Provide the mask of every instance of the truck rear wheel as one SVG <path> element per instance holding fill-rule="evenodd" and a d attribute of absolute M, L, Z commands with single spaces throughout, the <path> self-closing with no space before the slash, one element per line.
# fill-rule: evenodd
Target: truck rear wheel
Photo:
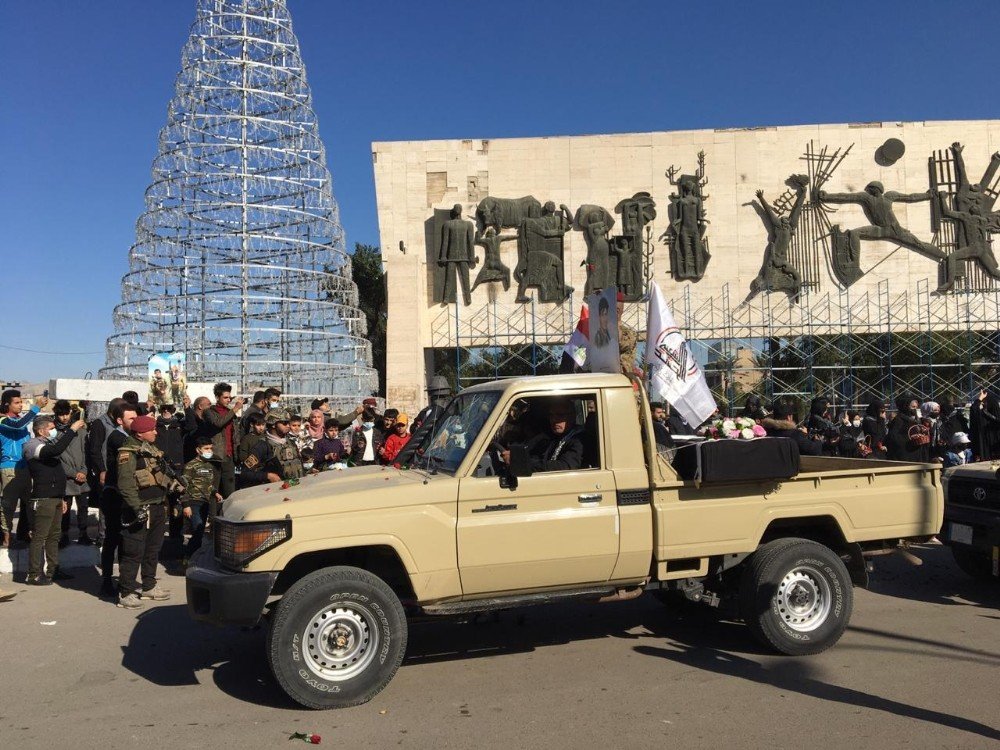
<path fill-rule="evenodd" d="M 362 569 L 337 566 L 315 571 L 294 584 L 279 602 L 268 631 L 267 656 L 272 673 L 283 690 L 300 705 L 315 709 L 341 708 L 366 703 L 389 683 L 402 661 L 407 641 L 407 624 L 399 598 L 383 580 Z"/>
<path fill-rule="evenodd" d="M 849 621 L 853 604 L 853 589 L 849 574 L 842 560 L 830 549 L 813 541 L 795 538 L 777 540 L 761 547 L 751 558 L 744 572 L 740 593 L 740 608 L 744 620 L 757 639 L 781 653 L 792 655 L 803 655 L 819 653 L 831 647 L 840 639 Z"/>
<path fill-rule="evenodd" d="M 961 570 L 973 578 L 982 579 L 992 578 L 992 560 L 989 554 L 962 546 L 952 545 L 951 550 L 956 563 Z"/>

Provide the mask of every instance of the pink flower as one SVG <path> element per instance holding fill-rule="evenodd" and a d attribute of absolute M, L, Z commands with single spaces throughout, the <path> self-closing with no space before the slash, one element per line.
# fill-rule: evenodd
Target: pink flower
<path fill-rule="evenodd" d="M 767 435 L 766 431 L 761 425 L 757 424 L 752 427 L 753 433 L 755 437 L 762 437 Z"/>
<path fill-rule="evenodd" d="M 726 436 L 731 439 L 737 439 L 741 436 L 739 430 L 734 429 L 727 432 Z"/>

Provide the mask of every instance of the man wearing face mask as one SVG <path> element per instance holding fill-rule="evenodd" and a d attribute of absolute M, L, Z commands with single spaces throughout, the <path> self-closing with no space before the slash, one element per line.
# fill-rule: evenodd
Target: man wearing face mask
<path fill-rule="evenodd" d="M 202 436 L 196 439 L 196 457 L 187 463 L 184 470 L 185 490 L 182 499 L 184 517 L 189 519 L 192 532 L 191 537 L 185 548 L 185 558 L 189 558 L 200 548 L 206 523 L 216 515 L 216 503 L 222 499 L 219 489 L 222 472 L 221 462 L 214 454 L 212 439 L 207 436 Z"/>
<path fill-rule="evenodd" d="M 267 400 L 266 403 L 266 411 L 273 409 L 279 408 L 281 392 L 278 388 L 272 387 L 264 389 L 264 394 Z"/>
<path fill-rule="evenodd" d="M 376 416 L 373 407 L 378 403 L 373 399 L 366 399 L 363 403 L 364 408 L 361 425 L 355 428 L 352 438 L 352 446 L 357 445 L 357 450 L 352 449 L 355 465 L 360 466 L 375 464 L 380 446 L 381 435 L 375 429 Z M 357 442 L 353 438 L 358 438 Z"/>
<path fill-rule="evenodd" d="M 30 585 L 49 585 L 54 580 L 68 579 L 73 577 L 58 570 L 59 539 L 61 534 L 61 518 L 67 507 L 64 499 L 66 479 L 60 457 L 86 423 L 81 420 L 74 421 L 61 435 L 57 430 L 54 420 L 47 416 L 38 416 L 32 424 L 34 437 L 25 444 L 23 452 L 31 479 L 31 501 L 34 507 L 29 555 L 29 570 L 26 583 Z M 43 549 L 46 566 L 43 571 Z"/>

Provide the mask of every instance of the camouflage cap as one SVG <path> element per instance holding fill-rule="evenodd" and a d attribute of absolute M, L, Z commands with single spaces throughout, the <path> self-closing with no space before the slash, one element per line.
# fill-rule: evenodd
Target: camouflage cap
<path fill-rule="evenodd" d="M 290 421 L 290 415 L 288 411 L 284 409 L 272 409 L 267 412 L 265 419 L 265 425 L 272 425 L 279 422 L 286 422 Z"/>

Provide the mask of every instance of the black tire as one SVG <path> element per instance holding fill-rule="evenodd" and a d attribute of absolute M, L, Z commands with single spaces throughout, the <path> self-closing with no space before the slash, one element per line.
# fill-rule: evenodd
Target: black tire
<path fill-rule="evenodd" d="M 993 578 L 992 571 L 992 560 L 989 554 L 966 547 L 953 545 L 951 549 L 954 559 L 959 568 L 968 575 L 977 579 L 984 580 Z"/>
<path fill-rule="evenodd" d="M 761 643 L 787 655 L 804 655 L 820 653 L 834 645 L 841 637 L 849 622 L 853 605 L 853 588 L 849 573 L 840 557 L 830 549 L 813 541 L 796 538 L 775 540 L 760 548 L 749 560 L 742 577 L 740 592 L 740 608 L 743 619 L 753 634 Z"/>
<path fill-rule="evenodd" d="M 382 579 L 362 569 L 338 566 L 315 571 L 295 583 L 281 599 L 271 619 L 266 646 L 269 665 L 276 680 L 289 697 L 304 707 L 315 709 L 342 708 L 368 702 L 389 683 L 402 661 L 407 641 L 407 626 L 404 611 L 398 597 Z"/>

